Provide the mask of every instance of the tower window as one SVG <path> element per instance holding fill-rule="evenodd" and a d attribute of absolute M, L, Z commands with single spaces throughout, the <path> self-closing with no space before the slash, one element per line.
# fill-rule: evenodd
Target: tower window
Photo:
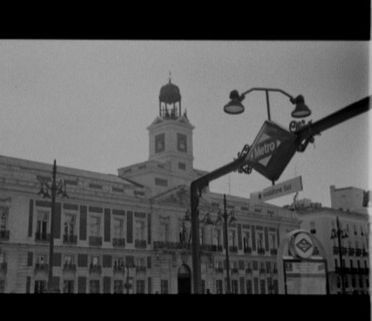
<path fill-rule="evenodd" d="M 187 139 L 186 135 L 178 133 L 177 136 L 177 142 L 178 150 L 183 152 L 187 152 Z"/>
<path fill-rule="evenodd" d="M 164 133 L 155 136 L 155 152 L 157 153 L 161 152 L 165 150 L 165 135 Z"/>
<path fill-rule="evenodd" d="M 182 170 L 186 170 L 186 164 L 181 162 L 178 163 L 178 168 Z"/>

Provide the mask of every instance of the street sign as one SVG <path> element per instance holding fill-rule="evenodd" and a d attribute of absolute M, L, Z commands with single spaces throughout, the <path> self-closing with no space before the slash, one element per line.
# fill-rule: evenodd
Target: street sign
<path fill-rule="evenodd" d="M 299 176 L 294 178 L 275 185 L 276 186 L 271 186 L 259 192 L 255 192 L 250 194 L 250 199 L 253 200 L 257 200 L 264 201 L 276 198 L 303 190 L 302 182 L 302 178 L 303 177 Z"/>
<path fill-rule="evenodd" d="M 295 144 L 296 136 L 272 121 L 266 120 L 260 130 L 251 147 L 249 152 L 246 157 L 248 164 L 257 171 L 270 180 L 274 181 L 278 179 L 293 156 L 296 151 L 296 146 Z"/>

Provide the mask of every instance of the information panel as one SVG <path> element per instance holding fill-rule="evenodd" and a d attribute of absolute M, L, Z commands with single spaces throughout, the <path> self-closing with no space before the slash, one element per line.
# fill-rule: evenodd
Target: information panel
<path fill-rule="evenodd" d="M 286 294 L 315 294 L 313 295 L 327 294 L 326 264 L 325 260 L 311 261 L 289 260 L 283 260 L 284 267 L 284 271 L 285 287 Z"/>

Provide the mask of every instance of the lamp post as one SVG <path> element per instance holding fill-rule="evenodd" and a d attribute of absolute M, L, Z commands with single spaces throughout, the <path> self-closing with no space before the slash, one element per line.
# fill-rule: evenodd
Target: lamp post
<path fill-rule="evenodd" d="M 227 213 L 226 199 L 226 195 L 224 193 L 223 197 L 223 201 L 224 207 L 222 216 L 220 213 L 217 219 L 216 224 L 221 220 L 223 220 L 224 234 L 225 259 L 226 261 L 226 276 L 227 282 L 226 289 L 226 293 L 229 294 L 231 293 L 231 286 L 230 267 L 229 254 L 228 233 L 228 225 L 232 223 L 232 222 L 236 220 L 233 212 Z"/>
<path fill-rule="evenodd" d="M 48 292 L 52 293 L 57 291 L 57 289 L 54 289 L 53 282 L 53 267 L 54 245 L 54 228 L 55 204 L 56 196 L 60 195 L 63 197 L 68 197 L 66 191 L 66 187 L 62 179 L 57 184 L 56 179 L 57 169 L 56 160 L 54 160 L 51 185 L 44 181 L 40 181 L 41 185 L 40 190 L 38 194 L 45 198 L 51 198 L 51 215 L 50 226 L 49 249 L 49 257 L 48 280 Z"/>
<path fill-rule="evenodd" d="M 343 259 L 342 248 L 342 239 L 347 238 L 348 236 L 347 232 L 345 230 L 341 229 L 339 219 L 337 216 L 336 221 L 336 229 L 333 228 L 332 231 L 331 235 L 331 239 L 333 239 L 337 238 L 338 250 L 339 257 L 340 263 L 340 274 L 341 280 L 342 294 L 345 294 L 345 288 L 344 269 Z"/>

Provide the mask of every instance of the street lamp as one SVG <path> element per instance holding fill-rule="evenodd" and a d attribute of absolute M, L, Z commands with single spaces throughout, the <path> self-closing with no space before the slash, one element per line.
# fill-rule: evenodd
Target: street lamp
<path fill-rule="evenodd" d="M 265 91 L 266 97 L 268 120 L 271 120 L 270 112 L 269 92 L 279 92 L 283 94 L 288 97 L 291 103 L 295 105 L 295 109 L 292 111 L 291 116 L 295 118 L 303 118 L 308 116 L 311 114 L 311 110 L 305 105 L 304 97 L 301 95 L 294 97 L 283 90 L 279 89 L 271 88 L 264 88 L 257 87 L 249 89 L 241 94 L 236 90 L 231 91 L 230 96 L 230 100 L 223 108 L 226 113 L 235 115 L 236 114 L 240 114 L 244 112 L 244 107 L 242 102 L 247 94 L 253 91 Z"/>
<path fill-rule="evenodd" d="M 57 184 L 56 180 L 56 176 L 57 170 L 56 160 L 54 160 L 52 177 L 52 181 L 50 186 L 46 181 L 40 181 L 41 186 L 38 194 L 45 198 L 51 198 L 51 214 L 50 227 L 49 250 L 49 257 L 48 280 L 48 292 L 54 292 L 57 290 L 53 288 L 53 272 L 54 238 L 54 227 L 55 205 L 55 200 L 57 195 L 61 195 L 63 197 L 68 197 L 65 184 L 63 180 L 59 180 Z"/>
<path fill-rule="evenodd" d="M 227 286 L 226 290 L 227 294 L 231 294 L 231 290 L 230 269 L 229 254 L 228 233 L 228 225 L 232 224 L 236 219 L 234 216 L 234 212 L 227 213 L 226 204 L 226 196 L 224 193 L 224 209 L 222 215 L 220 212 L 219 214 L 215 224 L 217 224 L 222 220 L 223 220 L 224 226 L 224 245 L 225 249 L 226 265 L 226 270 Z"/>
<path fill-rule="evenodd" d="M 348 235 L 346 230 L 341 229 L 339 219 L 337 216 L 336 221 L 336 229 L 333 228 L 331 234 L 331 239 L 333 239 L 337 238 L 338 246 L 338 251 L 340 263 L 340 273 L 342 290 L 342 294 L 345 294 L 345 287 L 344 272 L 344 268 L 342 256 L 342 239 L 348 238 Z"/>

